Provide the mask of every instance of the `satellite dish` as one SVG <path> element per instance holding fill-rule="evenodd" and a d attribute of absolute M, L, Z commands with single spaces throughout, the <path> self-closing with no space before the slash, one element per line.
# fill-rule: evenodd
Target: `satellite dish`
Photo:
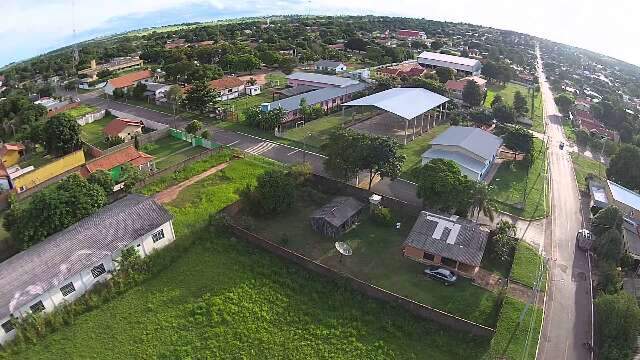
<path fill-rule="evenodd" d="M 347 256 L 352 255 L 352 249 L 347 243 L 343 242 L 336 242 L 335 245 L 336 248 L 341 255 L 345 255 Z"/>

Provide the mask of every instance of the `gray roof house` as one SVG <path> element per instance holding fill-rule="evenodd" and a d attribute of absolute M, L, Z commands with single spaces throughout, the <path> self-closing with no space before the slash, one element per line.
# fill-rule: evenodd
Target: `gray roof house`
<path fill-rule="evenodd" d="M 287 76 L 287 82 L 289 86 L 309 85 L 319 87 L 345 87 L 359 83 L 358 81 L 349 78 L 331 75 L 301 72 L 295 72 Z"/>
<path fill-rule="evenodd" d="M 445 159 L 454 161 L 459 167 L 462 173 L 471 179 L 479 181 L 483 180 L 489 169 L 493 164 L 498 154 L 503 141 L 501 138 L 478 128 L 468 127 L 452 126 L 435 138 L 432 142 L 432 147 L 422 154 L 422 165 L 434 159 Z"/>
<path fill-rule="evenodd" d="M 414 260 L 425 263 L 443 265 L 467 276 L 473 276 L 480 265 L 488 238 L 488 231 L 481 229 L 479 225 L 467 219 L 455 216 L 447 216 L 425 211 L 421 211 L 410 233 L 403 244 L 404 255 Z"/>
<path fill-rule="evenodd" d="M 73 301 L 89 289 L 96 283 L 109 277 L 109 272 L 116 268 L 115 260 L 123 249 L 132 246 L 137 249 L 141 256 L 145 256 L 157 249 L 165 246 L 174 240 L 171 214 L 151 198 L 133 194 L 104 207 L 97 212 L 0 263 L 0 343 L 4 344 L 15 336 L 11 318 L 18 318 L 31 312 L 50 311 L 63 302 Z"/>
<path fill-rule="evenodd" d="M 316 231 L 326 236 L 334 238 L 339 237 L 356 223 L 362 210 L 365 205 L 359 201 L 351 197 L 336 197 L 322 207 L 314 211 L 310 218 L 312 228 Z"/>
<path fill-rule="evenodd" d="M 345 64 L 339 61 L 329 60 L 321 60 L 317 62 L 316 61 L 315 66 L 316 70 L 325 71 L 330 71 L 338 73 L 346 71 L 347 67 Z"/>

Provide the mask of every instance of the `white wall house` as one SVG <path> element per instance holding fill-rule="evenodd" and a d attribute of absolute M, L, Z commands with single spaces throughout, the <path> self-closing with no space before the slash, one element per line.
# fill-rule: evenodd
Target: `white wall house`
<path fill-rule="evenodd" d="M 425 51 L 418 56 L 417 61 L 421 66 L 428 68 L 433 68 L 442 67 L 449 68 L 468 75 L 479 76 L 481 72 L 482 65 L 480 61 L 476 59 L 467 58 L 463 57 Z"/>
<path fill-rule="evenodd" d="M 260 94 L 261 92 L 261 85 L 257 84 L 255 85 L 246 85 L 245 88 L 245 94 L 250 96 L 254 96 Z"/>
<path fill-rule="evenodd" d="M 123 249 L 134 246 L 143 258 L 155 250 L 165 246 L 175 240 L 171 214 L 152 199 L 141 195 L 130 195 L 106 206 L 94 214 L 34 245 L 0 264 L 0 344 L 5 344 L 15 337 L 14 321 L 30 313 L 53 311 L 58 305 L 75 300 L 97 283 L 108 279 L 117 267 L 117 261 Z"/>
<path fill-rule="evenodd" d="M 503 141 L 502 139 L 479 128 L 468 127 L 452 126 L 433 140 L 431 148 L 422 154 L 422 163 L 423 165 L 434 159 L 444 159 L 454 161 L 458 166 L 463 174 L 473 180 L 479 181 L 484 179 L 488 171 L 493 164 L 498 154 Z"/>
<path fill-rule="evenodd" d="M 318 71 L 324 71 L 337 73 L 341 73 L 347 70 L 347 66 L 343 63 L 338 61 L 326 60 L 321 60 L 315 63 L 315 69 Z"/>
<path fill-rule="evenodd" d="M 226 76 L 220 79 L 210 81 L 210 86 L 217 91 L 220 95 L 218 99 L 223 101 L 232 99 L 237 98 L 240 94 L 244 92 L 245 86 L 245 82 L 236 77 Z"/>

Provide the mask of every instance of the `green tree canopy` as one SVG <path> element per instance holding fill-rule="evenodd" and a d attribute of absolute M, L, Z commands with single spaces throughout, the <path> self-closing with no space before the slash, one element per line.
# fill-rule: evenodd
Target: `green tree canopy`
<path fill-rule="evenodd" d="M 356 152 L 360 154 L 359 169 L 364 170 L 369 172 L 369 181 L 368 188 L 371 189 L 373 180 L 377 175 L 382 179 L 386 177 L 393 179 L 397 178 L 400 173 L 402 165 L 405 159 L 404 155 L 400 153 L 400 145 L 396 140 L 389 137 L 379 136 L 371 136 L 366 134 L 357 138 L 362 141 L 356 144 Z M 344 151 L 349 151 L 349 149 L 344 149 Z"/>
<path fill-rule="evenodd" d="M 107 195 L 112 193 L 115 185 L 112 175 L 108 172 L 104 170 L 97 170 L 89 175 L 87 179 L 90 184 L 94 184 L 100 186 L 104 191 Z"/>
<path fill-rule="evenodd" d="M 479 85 L 473 80 L 466 81 L 463 89 L 462 96 L 463 101 L 470 106 L 475 107 L 480 106 L 482 103 L 484 95 Z"/>
<path fill-rule="evenodd" d="M 203 81 L 199 81 L 194 83 L 190 89 L 186 91 L 186 94 L 182 100 L 182 105 L 189 110 L 196 111 L 202 114 L 206 113 L 214 109 L 218 102 L 219 94 L 215 90 L 211 88 L 207 82 Z"/>
<path fill-rule="evenodd" d="M 622 144 L 617 153 L 611 158 L 606 171 L 607 177 L 611 180 L 632 190 L 636 191 L 640 191 L 640 148 L 629 144 Z"/>
<path fill-rule="evenodd" d="M 558 107 L 559 111 L 563 114 L 567 115 L 575 103 L 575 99 L 572 95 L 565 93 L 563 93 L 555 97 L 555 102 Z"/>
<path fill-rule="evenodd" d="M 139 168 L 135 167 L 129 163 L 122 164 L 120 175 L 118 181 L 123 183 L 123 190 L 127 193 L 131 193 L 137 184 L 144 179 L 145 175 Z"/>
<path fill-rule="evenodd" d="M 202 130 L 203 126 L 202 122 L 198 120 L 194 120 L 187 124 L 186 128 L 185 126 L 185 131 L 190 134 L 196 135 L 198 132 Z"/>
<path fill-rule="evenodd" d="M 631 359 L 637 342 L 637 337 L 640 332 L 640 310 L 636 299 L 625 292 L 618 292 L 620 293 L 609 295 L 606 294 L 598 296 L 595 302 L 596 324 L 596 333 L 598 334 L 597 351 L 598 359 L 603 360 Z"/>
<path fill-rule="evenodd" d="M 265 216 L 277 214 L 289 209 L 293 206 L 295 200 L 296 186 L 295 177 L 284 171 L 279 169 L 273 169 L 267 171 L 259 176 L 255 187 L 248 187 L 243 190 L 241 196 L 253 211 L 261 215 Z"/>
<path fill-rule="evenodd" d="M 445 83 L 449 80 L 453 80 L 455 76 L 455 71 L 452 69 L 444 67 L 437 67 L 435 71 L 439 81 L 444 84 Z"/>
<path fill-rule="evenodd" d="M 615 206 L 608 206 L 597 213 L 594 217 L 592 221 L 591 230 L 593 234 L 597 237 L 601 236 L 607 231 L 612 229 L 617 231 L 621 233 L 623 224 L 623 217 L 621 211 Z"/>
<path fill-rule="evenodd" d="M 54 116 L 45 123 L 43 131 L 44 141 L 44 146 L 47 152 L 55 156 L 60 156 L 68 154 L 81 148 L 80 127 L 76 120 L 66 113 L 61 113 Z"/>
<path fill-rule="evenodd" d="M 514 126 L 505 126 L 506 132 L 503 138 L 505 146 L 513 151 L 521 153 L 530 154 L 533 147 L 533 136 L 528 130 L 521 126 L 516 125 Z"/>
<path fill-rule="evenodd" d="M 514 93 L 514 95 L 513 108 L 517 116 L 522 116 L 526 115 L 529 109 L 528 108 L 528 104 L 526 99 L 524 95 L 518 90 Z"/>
<path fill-rule="evenodd" d="M 456 163 L 450 160 L 438 159 L 433 159 L 423 166 L 418 172 L 417 191 L 417 196 L 423 200 L 424 205 L 430 208 L 446 212 L 461 212 L 467 215 L 470 204 L 470 194 L 471 182 L 466 176 L 462 174 Z"/>
<path fill-rule="evenodd" d="M 334 177 L 340 180 L 347 181 L 351 180 L 356 177 L 359 171 L 359 159 L 360 155 L 357 151 L 357 145 L 360 141 L 362 134 L 356 132 L 351 130 L 341 130 L 330 134 L 327 142 L 323 144 L 321 148 L 323 153 L 327 156 L 324 162 L 324 166 L 327 172 Z"/>

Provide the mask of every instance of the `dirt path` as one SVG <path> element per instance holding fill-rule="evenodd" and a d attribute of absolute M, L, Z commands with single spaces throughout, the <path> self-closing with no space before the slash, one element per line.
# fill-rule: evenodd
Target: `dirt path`
<path fill-rule="evenodd" d="M 180 183 L 170 187 L 156 194 L 154 198 L 157 202 L 161 204 L 168 203 L 176 199 L 179 193 L 185 188 L 204 178 L 217 172 L 225 168 L 229 163 L 227 162 L 216 166 L 202 173 Z"/>

